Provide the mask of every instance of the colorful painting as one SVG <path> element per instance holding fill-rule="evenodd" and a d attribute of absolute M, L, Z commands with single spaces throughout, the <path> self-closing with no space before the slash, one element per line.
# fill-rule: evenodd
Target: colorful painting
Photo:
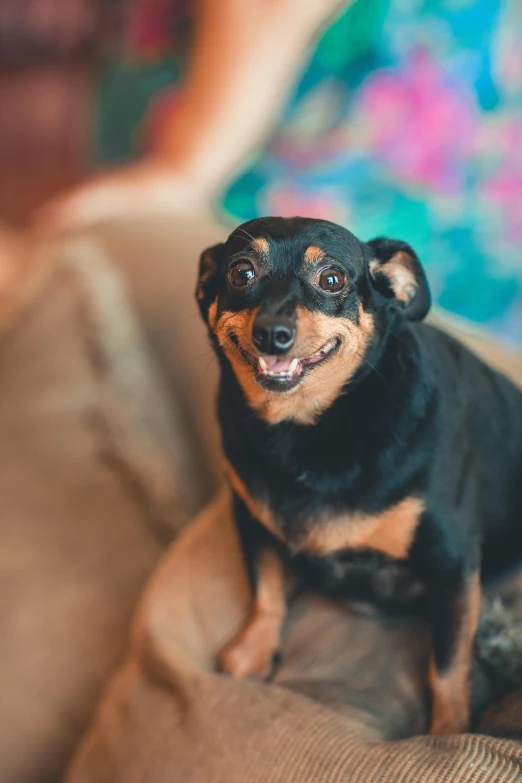
<path fill-rule="evenodd" d="M 427 267 L 436 303 L 453 313 L 493 329 L 499 336 L 522 345 L 522 48 L 518 40 L 522 29 L 522 4 L 516 0 L 359 0 L 325 32 L 271 139 L 222 197 L 221 211 L 236 222 L 265 214 L 307 214 L 343 223 L 363 239 L 386 234 L 412 243 Z M 165 45 L 165 25 L 158 27 L 158 46 L 151 45 L 150 22 L 146 49 L 156 53 L 146 65 L 138 58 L 108 73 L 101 92 L 100 152 L 115 156 L 109 140 L 127 138 L 126 155 L 139 145 L 139 137 L 132 134 L 152 96 L 164 97 L 182 70 L 183 46 L 174 35 Z M 110 79 L 134 83 L 141 78 L 142 105 L 130 110 L 125 131 L 112 122 Z M 186 29 L 186 11 L 179 13 L 169 18 L 173 30 Z M 168 0 L 155 3 L 167 14 Z"/>

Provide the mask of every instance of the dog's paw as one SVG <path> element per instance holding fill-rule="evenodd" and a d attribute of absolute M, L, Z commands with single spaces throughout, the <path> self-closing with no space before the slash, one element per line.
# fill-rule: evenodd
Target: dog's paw
<path fill-rule="evenodd" d="M 239 679 L 251 677 L 267 680 L 271 678 L 277 665 L 280 661 L 281 655 L 279 649 L 279 634 L 275 632 L 273 627 L 266 622 L 257 621 L 248 625 L 223 649 L 218 657 L 218 667 L 220 671 Z"/>

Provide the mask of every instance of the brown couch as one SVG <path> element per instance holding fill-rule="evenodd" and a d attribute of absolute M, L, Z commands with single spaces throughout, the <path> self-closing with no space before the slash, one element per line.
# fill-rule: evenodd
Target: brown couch
<path fill-rule="evenodd" d="M 189 318 L 194 282 L 190 261 L 197 245 L 215 240 L 216 229 L 192 226 L 186 222 L 170 231 L 170 225 L 143 227 L 114 226 L 94 237 L 76 237 L 42 246 L 0 231 L 0 261 L 13 257 L 20 272 L 10 280 L 17 293 L 14 301 L 0 295 L 0 464 L 0 783 L 42 783 L 57 781 L 87 722 L 103 684 L 124 653 L 131 614 L 143 584 L 169 539 L 211 495 L 219 483 L 219 468 L 211 455 L 212 373 L 198 320 Z M 172 337 L 184 334 L 182 344 Z"/>
<path fill-rule="evenodd" d="M 0 475 L 2 504 L 0 648 L 0 782 L 13 783 L 56 781 L 88 721 L 101 688 L 124 654 L 130 615 L 142 585 L 168 542 L 220 484 L 218 442 L 213 413 L 215 369 L 192 298 L 198 251 L 224 232 L 200 222 L 159 219 L 107 225 L 44 248 L 46 275 L 24 300 L 1 344 L 0 432 L 5 465 Z M 111 683 L 68 775 L 69 783 L 289 781 L 513 781 L 522 779 L 522 749 L 518 741 L 481 737 L 404 739 L 425 729 L 426 629 L 411 623 L 361 617 L 345 609 L 308 596 L 295 605 L 288 630 L 285 661 L 274 684 L 238 683 L 216 674 L 211 664 L 216 650 L 240 622 L 248 603 L 248 592 L 225 496 L 221 498 L 171 546 L 146 591 L 127 656 Z M 490 712 L 481 727 L 502 736 L 522 737 L 519 696 Z M 522 361 L 473 335 L 465 337 L 514 377 L 522 380 Z M 477 701 L 488 698 L 477 685 Z"/>
<path fill-rule="evenodd" d="M 285 659 L 273 682 L 239 681 L 214 672 L 214 655 L 242 622 L 248 607 L 248 591 L 226 492 L 182 534 L 165 556 L 144 595 L 128 657 L 108 689 L 94 721 L 70 769 L 66 783 L 169 783 L 173 781 L 187 783 L 328 783 L 381 781 L 385 783 L 478 783 L 522 781 L 522 692 L 483 717 L 479 730 L 512 737 L 500 740 L 483 734 L 445 737 L 418 736 L 425 730 L 427 713 L 425 695 L 428 641 L 426 627 L 404 620 L 364 617 L 338 605 L 306 595 L 293 606 L 284 646 Z M 476 680 L 475 697 L 483 686 Z"/>

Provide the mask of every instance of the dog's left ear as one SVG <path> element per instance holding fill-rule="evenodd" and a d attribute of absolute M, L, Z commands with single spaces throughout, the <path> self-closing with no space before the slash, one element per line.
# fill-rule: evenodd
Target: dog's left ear
<path fill-rule="evenodd" d="M 428 313 L 431 302 L 431 297 L 428 283 L 425 273 L 415 252 L 407 243 L 396 240 L 384 238 L 379 238 L 366 243 L 371 250 L 368 263 L 371 281 L 375 289 L 384 297 L 394 301 L 397 306 L 404 314 L 408 320 L 417 321 L 422 320 Z"/>
<path fill-rule="evenodd" d="M 199 272 L 196 290 L 196 298 L 202 315 L 205 321 L 207 321 L 209 307 L 215 299 L 217 294 L 217 274 L 219 261 L 224 248 L 224 244 L 220 243 L 207 249 L 201 254 L 199 264 Z"/>

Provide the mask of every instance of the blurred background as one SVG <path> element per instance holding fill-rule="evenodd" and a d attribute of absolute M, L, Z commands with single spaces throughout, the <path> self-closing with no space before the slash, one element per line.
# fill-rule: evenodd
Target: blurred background
<path fill-rule="evenodd" d="M 3 0 L 0 4 L 0 215 L 6 219 L 19 222 L 27 220 L 34 208 L 58 191 L 80 180 L 92 165 L 94 150 L 93 141 L 96 107 L 96 95 L 100 64 L 108 56 L 111 46 L 118 38 L 122 20 L 122 4 L 108 0 Z"/>
<path fill-rule="evenodd" d="M 522 52 L 518 40 L 522 19 L 520 0 L 368 0 L 299 2 L 291 0 L 1 0 L 0 11 L 0 218 L 26 224 L 42 204 L 53 203 L 52 219 L 71 225 L 132 209 L 132 193 L 143 202 L 146 182 L 159 208 L 213 210 L 222 222 L 235 223 L 263 214 L 318 216 L 343 223 L 363 239 L 386 233 L 410 242 L 427 266 L 436 301 L 444 309 L 489 328 L 509 342 L 522 342 Z M 79 190 L 54 202 L 50 199 L 87 180 L 92 171 L 122 165 L 122 176 L 97 182 L 87 203 Z M 146 167 L 125 169 L 129 160 L 148 160 Z"/>
<path fill-rule="evenodd" d="M 199 252 L 223 238 L 233 224 L 264 214 L 321 216 L 344 224 L 363 240 L 386 234 L 412 243 L 427 269 L 438 307 L 520 348 L 522 335 L 522 0 L 0 0 L 0 499 L 0 683 L 0 783 L 56 783 L 86 727 L 102 688 L 125 653 L 130 619 L 144 583 L 169 542 L 223 481 L 214 409 L 215 369 L 193 295 Z M 465 332 L 472 347 L 520 383 L 522 354 Z"/>

